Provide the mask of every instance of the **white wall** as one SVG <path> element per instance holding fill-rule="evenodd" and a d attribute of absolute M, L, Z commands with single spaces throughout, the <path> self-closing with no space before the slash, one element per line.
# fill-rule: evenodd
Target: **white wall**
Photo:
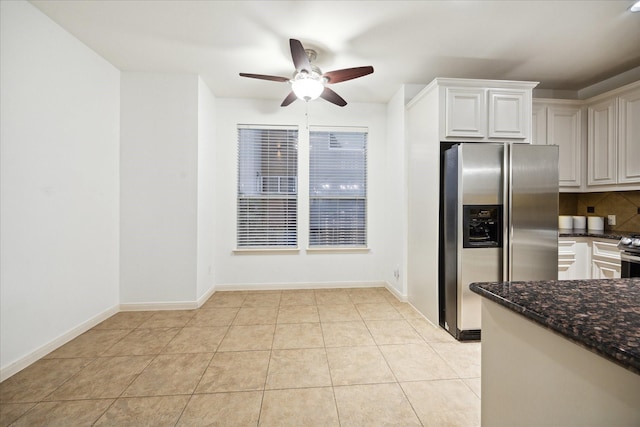
<path fill-rule="evenodd" d="M 213 250 L 215 242 L 214 230 L 215 208 L 215 108 L 215 98 L 211 91 L 202 80 L 198 78 L 198 130 L 197 191 L 197 288 L 196 298 L 200 298 L 206 295 L 213 287 Z"/>
<path fill-rule="evenodd" d="M 425 89 L 407 105 L 407 127 L 408 209 L 407 217 L 409 233 L 407 239 L 407 278 L 408 300 L 417 308 L 433 323 L 437 325 L 439 320 L 438 287 L 438 249 L 439 227 L 439 189 L 440 145 L 438 133 L 439 113 L 439 105 L 438 90 L 431 87 Z"/>
<path fill-rule="evenodd" d="M 407 296 L 406 279 L 406 237 L 407 233 L 406 222 L 407 203 L 406 194 L 407 186 L 406 171 L 405 134 L 405 89 L 403 85 L 391 99 L 387 105 L 386 165 L 385 165 L 388 177 L 386 184 L 387 203 L 385 207 L 385 221 L 386 225 L 385 246 L 386 251 L 385 266 L 382 272 L 384 280 L 391 284 L 398 294 L 403 296 Z"/>
<path fill-rule="evenodd" d="M 120 294 L 122 304 L 140 303 L 191 302 L 196 300 L 197 238 L 198 122 L 198 100 L 199 80 L 197 75 L 124 72 L 121 78 L 121 169 Z"/>
<path fill-rule="evenodd" d="M 396 291 L 398 295 L 404 298 L 408 297 L 408 262 L 407 243 L 409 231 L 407 222 L 409 201 L 408 196 L 408 177 L 409 149 L 407 137 L 407 119 L 406 104 L 426 86 L 419 84 L 403 84 L 388 103 L 387 108 L 386 165 L 388 177 L 386 193 L 388 202 L 386 206 L 386 230 L 385 245 L 386 249 L 385 264 L 383 271 L 384 278 Z"/>
<path fill-rule="evenodd" d="M 280 107 L 278 102 L 271 100 L 219 99 L 215 100 L 217 105 L 216 170 L 216 187 L 215 270 L 214 279 L 217 288 L 252 285 L 258 288 L 318 285 L 330 286 L 343 284 L 382 283 L 385 251 L 385 218 L 387 170 L 385 166 L 386 145 L 386 106 L 382 104 L 351 104 L 341 108 L 320 100 L 308 104 L 308 120 L 310 125 L 364 126 L 369 128 L 368 153 L 368 243 L 371 250 L 367 253 L 307 253 L 308 237 L 308 144 L 306 104 L 298 100 L 287 108 Z M 237 124 L 274 124 L 299 126 L 299 230 L 298 235 L 300 252 L 292 254 L 233 254 L 236 247 L 236 216 Z"/>
<path fill-rule="evenodd" d="M 118 177 L 119 130 L 119 71 L 72 36 L 27 2 L 1 1 L 0 6 L 0 67 L 2 94 L 0 98 L 1 184 L 0 367 L 4 378 L 50 350 L 52 343 L 67 339 L 70 331 L 86 328 L 118 308 L 118 221 L 119 200 Z"/>

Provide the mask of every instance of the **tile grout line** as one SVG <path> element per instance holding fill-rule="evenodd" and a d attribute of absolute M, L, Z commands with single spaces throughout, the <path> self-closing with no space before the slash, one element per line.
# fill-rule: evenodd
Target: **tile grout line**
<path fill-rule="evenodd" d="M 113 406 L 118 399 L 127 398 L 147 398 L 167 396 L 169 395 L 152 395 L 130 396 L 123 397 L 123 395 L 126 391 L 142 374 L 156 359 L 164 353 L 162 353 L 169 345 L 187 326 L 190 321 L 194 318 L 196 313 L 198 309 L 194 309 L 193 315 L 181 326 L 174 327 L 178 330 L 164 346 L 158 350 L 158 353 L 154 354 L 152 358 L 149 362 L 129 383 L 122 391 L 118 397 L 114 401 L 109 408 Z M 197 384 L 192 393 L 189 393 L 189 399 L 180 413 L 179 417 L 176 420 L 176 424 L 178 423 L 186 407 L 191 400 L 193 393 L 197 387 Z M 162 328 L 146 328 L 151 330 L 154 329 L 164 329 Z M 172 326 L 168 326 L 167 329 L 173 328 Z M 139 327 L 143 322 L 136 328 L 139 329 Z M 107 412 L 106 410 L 101 417 Z M 186 394 L 179 394 L 183 396 Z M 171 352 L 166 354 L 172 354 Z"/>
<path fill-rule="evenodd" d="M 140 372 L 123 390 L 118 398 L 122 398 L 125 392 L 142 374 L 160 355 L 162 355 L 163 350 L 167 348 L 172 341 L 182 332 L 190 320 L 192 320 L 195 315 L 196 309 L 190 319 L 185 322 L 181 327 L 175 327 L 179 329 L 177 333 L 173 335 L 173 337 L 158 351 L 144 368 Z M 152 396 L 134 396 L 137 397 L 154 397 Z M 190 401 L 193 394 L 191 392 L 189 400 Z M 151 329 L 153 328 L 148 328 Z M 204 371 L 203 374 L 204 376 Z M 195 387 L 194 390 L 195 392 Z M 186 404 L 185 407 L 186 409 Z M 184 412 L 184 407 L 183 410 Z"/>
<path fill-rule="evenodd" d="M 324 353 L 327 361 L 327 366 L 329 373 L 329 377 L 331 384 L 331 391 L 332 393 L 334 406 L 336 411 L 336 415 L 338 420 L 338 426 L 342 426 L 341 418 L 340 415 L 340 411 L 337 402 L 337 398 L 335 394 L 335 387 L 331 370 L 331 368 L 328 356 L 324 330 L 320 321 L 319 310 L 318 315 L 319 324 L 322 336 Z"/>
<path fill-rule="evenodd" d="M 401 383 L 397 376 L 395 372 L 390 365 L 389 361 L 380 347 L 380 343 L 379 345 L 376 341 L 376 346 L 386 364 L 396 381 L 395 383 L 400 389 L 403 395 L 410 406 L 416 418 L 422 427 L 425 427 L 417 412 L 415 409 L 413 404 L 409 398 L 401 384 Z M 418 335 L 426 342 L 422 336 L 419 333 Z M 411 326 L 413 325 L 408 324 Z M 375 337 L 374 340 L 375 343 Z M 368 324 L 367 327 L 368 329 Z"/>
<path fill-rule="evenodd" d="M 118 398 L 119 397 L 114 398 L 110 397 L 106 398 L 91 398 L 81 399 L 59 400 L 45 400 L 50 396 L 90 366 L 98 362 L 98 360 L 110 357 L 111 356 L 101 356 L 118 343 L 123 340 L 135 330 L 135 328 L 131 329 L 115 328 L 107 330 L 129 330 L 129 332 L 113 343 L 113 344 L 96 356 L 92 357 L 92 361 L 65 380 L 57 387 L 48 394 L 44 396 L 38 401 L 34 403 L 34 405 L 17 419 L 12 422 L 12 425 L 14 423 L 24 416 L 31 412 L 38 404 L 46 402 L 66 402 L 86 400 L 103 400 L 114 399 L 105 410 L 100 413 L 92 423 L 93 426 L 113 405 Z M 76 357 L 74 358 L 58 358 L 61 359 L 85 359 L 82 357 Z M 96 330 L 94 325 L 88 332 L 92 330 Z M 46 356 L 41 359 L 39 360 L 44 360 Z M 124 391 L 130 384 L 123 389 Z M 48 360 L 56 359 L 55 357 Z"/>
<path fill-rule="evenodd" d="M 185 405 L 180 412 L 173 427 L 177 426 L 184 414 L 187 408 L 193 399 L 194 396 L 207 371 L 210 366 L 224 339 L 229 332 L 233 323 L 238 315 L 240 310 L 238 309 L 235 314 L 229 325 L 227 325 L 227 329 L 218 344 L 201 376 L 189 397 L 189 398 Z M 193 319 L 194 315 L 187 324 Z M 216 308 L 211 309 L 215 310 Z M 196 310 L 200 310 L 200 308 Z"/>
<path fill-rule="evenodd" d="M 268 380 L 269 372 L 271 365 L 272 356 L 273 350 L 273 345 L 275 338 L 276 327 L 274 326 L 273 334 L 271 343 L 269 351 L 269 361 L 267 365 L 267 369 L 264 382 L 262 389 L 262 395 L 258 415 L 256 426 L 259 426 L 263 411 L 264 400 L 266 392 L 266 385 Z M 280 305 L 278 305 L 278 311 L 276 315 L 276 323 L 277 319 L 280 309 Z"/>

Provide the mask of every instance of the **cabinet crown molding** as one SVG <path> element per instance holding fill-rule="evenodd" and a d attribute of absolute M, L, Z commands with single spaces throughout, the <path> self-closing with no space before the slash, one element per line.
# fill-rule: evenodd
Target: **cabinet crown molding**
<path fill-rule="evenodd" d="M 527 89 L 533 89 L 540 83 L 533 81 L 523 81 L 501 80 L 475 79 L 453 78 L 445 78 L 437 77 L 427 87 L 434 85 L 446 87 L 448 86 L 481 88 L 490 89 L 506 89 L 510 88 Z"/>
<path fill-rule="evenodd" d="M 635 89 L 640 88 L 640 80 L 635 82 L 634 82 L 613 90 L 585 99 L 583 103 L 592 103 L 618 96 L 627 92 Z"/>
<path fill-rule="evenodd" d="M 581 107 L 584 102 L 583 100 L 566 99 L 546 98 L 532 98 L 533 105 L 542 105 L 540 104 L 549 105 L 567 106 L 574 107 Z"/>
<path fill-rule="evenodd" d="M 581 106 L 590 104 L 615 97 L 640 87 L 640 80 L 637 81 L 589 98 L 581 99 L 544 98 L 533 97 L 533 104 L 537 103 L 556 104 L 560 105 L 564 104 Z"/>

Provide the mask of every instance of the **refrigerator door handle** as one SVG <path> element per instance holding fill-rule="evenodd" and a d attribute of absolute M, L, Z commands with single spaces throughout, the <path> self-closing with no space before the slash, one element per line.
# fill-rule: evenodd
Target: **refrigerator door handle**
<path fill-rule="evenodd" d="M 512 209 L 511 186 L 512 179 L 511 166 L 511 145 L 505 142 L 503 154 L 503 186 L 502 190 L 503 210 L 503 227 L 502 270 L 502 281 L 509 281 L 511 277 L 511 261 L 512 257 L 511 244 L 511 223 Z"/>

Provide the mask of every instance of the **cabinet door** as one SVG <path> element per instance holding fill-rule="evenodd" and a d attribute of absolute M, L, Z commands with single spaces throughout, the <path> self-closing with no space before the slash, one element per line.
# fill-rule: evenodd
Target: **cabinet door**
<path fill-rule="evenodd" d="M 583 238 L 572 238 L 560 237 L 558 243 L 558 280 L 578 280 L 591 278 L 591 258 L 588 241 Z"/>
<path fill-rule="evenodd" d="M 621 270 L 620 252 L 617 246 L 617 242 L 610 240 L 604 240 L 592 239 L 592 279 L 605 279 L 620 278 Z"/>
<path fill-rule="evenodd" d="M 590 186 L 598 185 L 615 184 L 617 180 L 617 138 L 616 115 L 616 99 L 610 99 L 588 107 L 587 156 L 588 161 L 587 172 L 588 179 L 587 184 Z"/>
<path fill-rule="evenodd" d="M 526 90 L 489 89 L 488 93 L 489 103 L 489 138 L 527 139 L 529 126 L 529 118 L 530 114 L 527 102 L 529 98 Z"/>
<path fill-rule="evenodd" d="M 576 254 L 576 242 L 571 240 L 567 240 L 560 238 L 558 244 L 558 280 L 573 280 L 577 279 Z"/>
<path fill-rule="evenodd" d="M 621 265 L 613 262 L 594 259 L 592 262 L 592 279 L 613 279 L 621 277 Z"/>
<path fill-rule="evenodd" d="M 619 116 L 618 141 L 618 183 L 640 183 L 640 89 L 637 89 L 627 94 L 623 95 L 619 98 L 618 109 Z"/>
<path fill-rule="evenodd" d="M 547 143 L 550 145 L 559 145 L 559 185 L 562 187 L 580 187 L 582 178 L 581 155 L 581 111 L 579 107 L 550 105 L 547 111 Z"/>
<path fill-rule="evenodd" d="M 546 145 L 547 143 L 547 107 L 543 104 L 539 104 L 535 103 L 534 102 L 532 112 L 531 142 L 531 144 Z"/>
<path fill-rule="evenodd" d="M 486 136 L 486 124 L 487 120 L 485 94 L 485 89 L 467 88 L 446 88 L 446 103 L 445 126 L 446 137 L 483 138 Z"/>

